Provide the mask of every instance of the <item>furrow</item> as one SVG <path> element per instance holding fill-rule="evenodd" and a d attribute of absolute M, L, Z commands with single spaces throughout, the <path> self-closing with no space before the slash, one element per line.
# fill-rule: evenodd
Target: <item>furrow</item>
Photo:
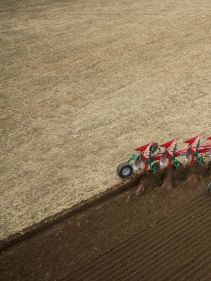
<path fill-rule="evenodd" d="M 146 250 L 147 254 L 150 250 L 154 252 L 164 244 L 166 243 L 164 239 L 170 235 L 172 235 L 171 239 L 175 239 L 179 234 L 180 236 L 180 229 L 183 228 L 183 230 L 190 227 L 193 224 L 195 224 L 195 220 L 192 220 L 190 225 L 188 225 L 187 220 L 188 219 L 185 219 L 183 225 L 179 224 L 179 229 L 176 230 L 175 227 L 169 234 L 164 227 L 164 236 L 162 232 L 161 235 L 158 230 L 159 238 L 158 240 L 158 236 L 155 236 L 158 233 L 153 233 L 155 237 L 156 241 L 151 245 L 152 244 L 145 244 L 145 247 L 142 246 L 141 243 L 138 243 L 137 248 L 142 250 L 140 251 L 142 251 Z M 107 264 L 105 264 L 105 259 L 101 265 L 100 272 L 101 275 L 103 272 L 102 267 L 103 267 L 111 273 L 111 269 L 114 265 L 119 263 L 119 258 L 121 261 L 122 256 L 121 252 L 119 256 L 114 255 L 111 251 L 111 255 L 107 255 L 107 261 L 106 259 Z M 133 259 L 134 253 L 134 249 L 136 245 L 135 245 L 131 243 L 129 246 L 124 248 L 125 251 L 129 251 L 128 255 L 132 257 Z M 94 272 L 98 272 L 98 267 L 96 268 L 93 263 L 93 269 Z M 150 239 L 154 238 L 150 235 L 149 235 Z M 204 213 L 208 212 L 205 208 Z M 113 258 L 114 259 L 114 263 L 112 263 Z M 146 249 L 147 247 L 148 245 L 148 249 Z M 87 275 L 88 271 L 86 271 Z M 210 205 L 209 208 L 210 210 Z M 112 261 L 111 259 L 112 256 Z M 90 267 L 89 270 L 91 269 Z M 83 276 L 82 274 L 81 277 Z"/>
<path fill-rule="evenodd" d="M 206 243 L 208 242 L 210 245 L 211 241 L 211 240 L 207 239 L 209 240 L 203 242 L 204 248 L 200 247 L 198 252 L 197 253 L 198 258 L 194 259 L 191 259 L 189 263 L 184 264 L 184 269 L 183 271 L 179 271 L 178 274 L 174 272 L 173 271 L 172 276 L 174 276 L 174 279 L 171 278 L 171 281 L 183 280 L 184 281 L 189 280 L 189 276 L 191 275 L 194 276 L 200 268 L 203 268 L 207 263 L 207 259 L 209 259 L 210 261 L 211 252 L 206 251 L 207 246 Z M 208 238 L 210 237 L 210 234 L 208 234 Z M 191 271 L 190 269 L 190 265 L 192 269 Z"/>
<path fill-rule="evenodd" d="M 189 237 L 185 240 L 190 241 L 184 246 L 184 244 L 180 245 L 182 246 L 177 246 L 175 240 L 175 246 L 174 251 L 170 250 L 166 256 L 160 256 L 159 259 L 157 253 L 155 254 L 153 259 L 150 255 L 147 260 L 142 260 L 140 261 L 144 261 L 139 263 L 140 259 L 136 258 L 134 258 L 135 265 L 134 263 L 131 267 L 131 263 L 127 269 L 129 270 L 127 271 L 124 266 L 124 272 L 121 273 L 117 276 L 119 280 L 124 280 L 125 276 L 127 280 L 128 272 L 129 271 L 131 272 L 130 277 L 131 278 L 135 277 L 136 274 L 138 274 L 138 269 L 139 269 L 146 275 L 149 280 L 150 275 L 151 277 L 156 276 L 157 270 L 154 269 L 159 269 L 159 265 L 163 264 L 167 264 L 168 260 L 172 257 L 182 252 L 185 257 L 185 255 L 187 251 L 187 246 L 192 246 L 196 245 L 197 247 L 198 242 L 195 238 L 191 239 Z M 162 253 L 166 253 L 166 251 L 161 247 L 159 252 Z M 198 235 L 199 237 L 201 234 L 199 230 Z M 117 280 L 116 279 L 112 275 L 113 280 Z M 205 237 L 209 235 L 210 234 L 206 233 Z M 116 278 L 116 273 L 115 276 Z"/>
<path fill-rule="evenodd" d="M 162 225 L 161 232 L 158 224 L 156 231 L 151 234 L 156 237 L 157 242 L 150 244 L 147 241 L 152 240 L 152 236 L 150 235 L 147 236 L 146 240 L 144 240 L 144 244 L 141 245 L 144 249 L 148 247 L 147 251 L 156 246 L 159 241 L 159 237 L 162 244 L 162 240 L 166 237 L 166 233 L 162 233 L 166 231 L 166 224 Z M 110 262 L 110 255 L 107 253 L 106 255 L 97 260 L 97 263 L 93 263 L 88 267 L 84 267 L 81 272 L 81 277 L 83 276 L 83 272 L 86 274 L 89 269 L 93 268 L 95 272 L 99 269 L 102 271 L 102 268 L 108 257 L 109 257 L 109 264 Z M 149 230 L 144 232 L 142 232 L 134 239 L 132 241 L 128 240 L 126 244 L 125 250 L 130 249 L 133 251 L 131 247 L 132 242 L 133 244 L 133 249 L 136 245 L 136 244 L 140 245 L 139 241 L 141 236 L 148 232 Z M 176 222 L 174 219 L 174 226 L 178 221 L 179 225 L 179 227 L 187 226 L 187 219 L 184 215 L 182 221 L 177 218 L 176 217 Z M 121 258 L 122 255 L 121 250 L 122 252 L 122 247 L 125 243 L 121 243 L 121 247 L 118 247 L 118 251 L 111 251 L 112 255 L 116 254 L 116 259 Z M 204 205 L 204 204 L 200 207 L 204 209 L 205 207 L 210 208 L 210 203 L 208 200 L 206 205 Z M 194 208 L 194 209 L 198 216 L 200 209 Z M 172 234 L 175 234 L 175 230 L 172 230 Z M 191 216 L 192 217 L 193 216 L 193 212 L 192 211 Z M 207 210 L 202 210 L 206 213 Z M 137 242 L 134 245 L 133 241 Z M 172 216 L 170 220 L 171 222 L 172 218 Z M 188 215 L 190 216 L 190 212 Z M 188 218 L 191 219 L 193 218 Z"/>
<path fill-rule="evenodd" d="M 193 281 L 197 281 L 195 280 L 201 281 L 206 280 L 206 277 L 208 273 L 210 277 L 211 275 L 211 265 L 210 261 L 211 262 L 209 258 L 205 265 L 198 270 L 196 274 L 192 275 L 194 274 L 191 274 L 191 277 Z M 209 254 L 210 256 L 210 253 Z M 198 266 L 197 267 L 198 269 Z"/>
<path fill-rule="evenodd" d="M 200 241 L 202 235 L 205 234 L 210 233 L 211 227 L 211 221 L 203 220 L 205 221 L 201 221 L 201 224 L 196 226 L 196 230 L 192 229 L 190 229 L 190 231 L 194 231 L 193 234 L 193 239 Z M 165 263 L 161 263 L 163 264 L 159 265 L 159 268 L 157 268 L 157 274 L 164 274 L 165 272 L 165 267 L 166 269 Z M 186 247 L 188 251 L 187 245 L 188 246 L 189 245 L 184 243 L 182 246 L 182 247 Z M 182 232 L 183 236 L 187 237 L 187 231 L 186 233 Z M 196 234 L 200 233 L 199 238 Z M 203 228 L 203 232 L 202 233 L 201 228 Z M 204 225 L 206 225 L 206 228 L 204 228 Z M 180 245 L 182 241 L 179 241 Z M 162 271 L 163 269 L 164 271 L 164 272 Z M 162 275 L 159 276 L 162 277 Z M 177 242 L 176 240 L 175 243 Z M 153 268 L 154 270 L 154 267 Z M 169 268 L 168 269 L 169 271 Z"/>

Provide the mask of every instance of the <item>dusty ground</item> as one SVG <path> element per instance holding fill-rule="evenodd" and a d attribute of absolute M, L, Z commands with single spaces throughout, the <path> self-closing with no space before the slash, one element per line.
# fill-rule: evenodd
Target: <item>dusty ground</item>
<path fill-rule="evenodd" d="M 210 71 L 211 63 L 211 0 L 198 1 L 170 0 L 157 1 L 138 0 L 112 1 L 93 0 L 81 1 L 26 0 L 18 1 L 4 0 L 0 2 L 1 112 L 1 146 L 0 165 L 1 179 L 0 190 L 1 196 L 0 209 L 0 239 L 76 203 L 106 189 L 118 181 L 115 174 L 115 166 L 124 159 L 133 147 L 151 140 L 162 141 L 174 136 L 180 140 L 200 132 L 203 136 L 210 135 L 211 81 Z"/>
<path fill-rule="evenodd" d="M 0 253 L 0 275 L 2 281 L 50 280 L 76 280 L 141 280 L 152 281 L 156 280 L 183 281 L 210 281 L 211 271 L 210 257 L 211 247 L 211 239 L 210 235 L 211 227 L 211 194 L 207 192 L 207 185 L 211 178 L 211 173 L 205 177 L 194 176 L 190 179 L 190 174 L 185 175 L 186 180 L 175 181 L 176 177 L 172 180 L 174 188 L 168 184 L 168 175 L 164 178 L 164 182 L 160 185 L 153 184 L 154 178 L 145 177 L 145 193 L 137 193 L 137 186 L 96 204 L 72 217 L 57 222 L 54 226 L 37 233 L 21 242 L 6 248 Z"/>

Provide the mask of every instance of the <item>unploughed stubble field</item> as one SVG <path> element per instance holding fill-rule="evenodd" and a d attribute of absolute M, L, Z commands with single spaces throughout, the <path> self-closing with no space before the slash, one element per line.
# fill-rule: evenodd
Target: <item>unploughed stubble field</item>
<path fill-rule="evenodd" d="M 0 144 L 1 148 L 0 159 L 0 240 L 41 220 L 105 190 L 120 181 L 115 174 L 117 164 L 126 159 L 134 147 L 150 141 L 163 142 L 175 136 L 181 144 L 185 138 L 200 132 L 204 138 L 211 134 L 211 0 L 205 0 L 126 0 L 122 1 L 84 0 L 40 0 L 36 1 L 28 0 L 17 1 L 0 0 L 0 48 L 1 114 L 0 125 L 1 133 Z"/>

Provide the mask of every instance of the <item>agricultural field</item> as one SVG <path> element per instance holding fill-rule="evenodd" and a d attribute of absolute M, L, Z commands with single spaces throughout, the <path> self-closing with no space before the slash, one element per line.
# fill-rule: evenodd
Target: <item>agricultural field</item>
<path fill-rule="evenodd" d="M 0 240 L 97 194 L 120 182 L 115 173 L 116 165 L 126 158 L 133 148 L 150 141 L 163 142 L 175 136 L 180 144 L 183 140 L 198 133 L 205 137 L 211 134 L 211 27 L 211 0 L 181 0 L 140 0 L 109 1 L 95 0 L 22 0 L 18 1 L 0 0 L 0 56 L 1 60 L 0 91 L 1 116 L 0 123 L 1 136 L 0 141 Z"/>
<path fill-rule="evenodd" d="M 92 280 L 129 280 L 154 281 L 161 280 L 182 281 L 186 280 L 197 281 L 210 281 L 211 271 L 210 257 L 211 249 L 211 193 L 207 192 L 207 185 L 211 180 L 211 167 L 203 169 L 197 175 L 187 169 L 182 171 L 174 170 L 172 176 L 167 170 L 162 181 L 158 183 L 153 176 L 148 176 L 141 180 L 145 187 L 145 193 L 138 192 L 137 183 L 124 190 L 120 188 L 118 193 L 112 192 L 110 197 L 105 197 L 101 201 L 97 200 L 88 206 L 59 220 L 52 226 L 35 232 L 21 240 L 4 245 L 3 250 L 0 254 L 1 274 L 1 281 L 19 280 L 23 281 L 34 280 L 57 280 L 61 281 Z"/>

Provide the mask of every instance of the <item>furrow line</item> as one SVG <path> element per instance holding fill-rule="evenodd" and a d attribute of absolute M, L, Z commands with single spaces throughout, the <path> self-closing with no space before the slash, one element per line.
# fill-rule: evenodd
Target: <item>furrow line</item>
<path fill-rule="evenodd" d="M 110 251 L 101 256 L 101 259 L 107 256 L 110 252 L 114 253 L 120 251 L 121 251 L 122 246 L 128 245 L 127 246 L 127 247 L 131 247 L 131 243 L 139 241 L 141 235 L 143 236 L 145 233 L 149 231 L 149 228 L 144 229 L 144 230 L 133 235 L 132 238 L 130 237 L 127 239 L 121 242 L 115 247 L 111 249 L 110 250 Z M 177 222 L 179 219 L 181 224 L 181 222 L 180 217 L 184 218 L 182 221 L 185 221 L 184 211 L 189 215 L 190 214 L 189 209 L 193 206 L 191 205 L 195 203 L 199 204 L 201 202 L 205 201 L 209 207 L 210 202 L 209 198 L 205 197 L 203 193 L 203 196 L 200 196 L 196 198 L 191 201 L 192 204 L 189 204 L 186 207 L 182 213 L 180 212 L 176 212 L 171 215 L 179 214 L 178 215 L 175 222 Z M 95 269 L 98 263 L 99 263 L 101 268 L 101 260 L 97 257 L 89 263 L 88 263 L 86 267 L 81 268 L 81 273 L 85 270 L 86 270 L 90 267 L 96 266 L 95 267 Z M 156 232 L 159 227 L 161 226 L 163 227 L 161 229 L 165 228 L 166 223 L 167 223 L 172 220 L 172 216 L 164 218 L 158 222 L 157 227 L 155 231 Z M 194 209 L 195 213 L 198 213 L 198 209 Z M 147 240 L 150 240 L 150 237 L 147 237 Z"/>
<path fill-rule="evenodd" d="M 190 273 L 193 277 L 197 272 L 199 267 L 202 268 L 207 265 L 207 260 L 208 258 L 210 262 L 211 251 L 206 251 L 207 245 L 206 243 L 209 242 L 210 245 L 211 241 L 209 238 L 207 242 L 206 240 L 203 244 L 204 244 L 204 248 L 199 248 L 199 250 L 201 251 L 197 252 L 198 260 L 197 258 L 191 263 L 190 261 L 188 264 L 184 264 L 183 269 L 184 267 L 184 271 L 179 271 L 178 274 L 174 271 L 172 274 L 173 277 L 174 275 L 174 279 L 171 279 L 171 281 L 184 280 L 188 280 Z M 193 269 L 190 272 L 190 265 Z M 210 235 L 207 236 L 210 238 Z M 197 264 L 197 268 L 196 266 Z M 211 280 L 211 277 L 210 278 Z"/>
<path fill-rule="evenodd" d="M 210 277 L 211 275 L 211 263 L 210 258 L 205 265 L 206 266 L 204 266 L 199 270 L 198 271 L 195 275 L 194 273 L 194 277 L 191 273 L 192 280 L 196 280 L 201 281 L 205 280 L 202 278 L 206 278 L 206 277 L 208 273 Z"/>
<path fill-rule="evenodd" d="M 163 233 L 159 233 L 159 230 L 152 234 L 147 236 L 152 240 L 153 236 L 154 238 L 154 235 L 156 239 L 156 241 L 152 244 L 145 244 L 145 247 L 139 242 L 137 247 L 143 251 L 148 247 L 147 251 L 151 250 L 155 251 L 156 249 L 161 247 L 162 245 L 166 243 L 165 241 L 165 237 L 167 237 L 172 234 L 172 239 L 178 237 L 176 236 L 180 235 L 180 229 L 183 228 L 183 230 L 190 227 L 193 224 L 195 224 L 195 220 L 192 219 L 191 221 L 191 225 L 188 225 L 187 223 L 187 219 L 186 217 L 182 225 L 181 226 L 181 222 L 178 226 L 179 226 L 179 229 L 175 229 L 175 228 L 170 231 L 170 233 L 166 232 L 165 232 L 163 236 Z M 111 251 L 112 258 L 115 258 L 115 261 L 112 265 L 111 260 L 111 256 L 109 255 L 106 256 L 106 261 L 104 257 L 103 264 L 101 263 L 100 272 L 102 272 L 102 268 L 104 264 L 104 266 L 106 270 L 109 270 L 111 266 L 115 265 L 113 264 L 118 264 L 118 259 L 122 257 L 122 253 L 120 251 L 119 255 L 113 255 L 113 251 L 112 253 Z M 125 247 L 124 248 L 125 251 L 128 250 L 130 251 L 132 256 L 133 256 L 134 251 L 133 249 L 136 244 L 131 247 L 132 242 L 129 246 Z M 95 273 L 98 269 L 99 268 L 94 265 L 93 263 L 92 268 L 94 268 Z M 84 267 L 84 271 L 86 270 L 86 273 L 92 269 L 90 267 L 87 271 Z M 207 213 L 207 208 L 206 208 L 203 213 Z M 158 232 L 159 234 L 159 238 L 158 240 L 158 236 L 155 236 Z M 107 261 L 108 265 L 106 266 L 105 262 L 106 263 Z M 163 230 L 166 231 L 165 227 Z M 102 262 L 102 259 L 99 260 Z M 210 206 L 209 204 L 209 208 L 210 210 Z M 123 250 L 121 249 L 120 249 L 121 251 Z M 83 275 L 84 274 L 80 275 L 83 276 Z M 161 242 L 160 244 L 158 243 Z"/>
<path fill-rule="evenodd" d="M 170 251 L 166 256 L 160 256 L 158 261 L 158 256 L 156 252 L 154 256 L 155 257 L 148 256 L 147 260 L 143 259 L 142 256 L 136 257 L 135 256 L 133 260 L 135 263 L 131 268 L 131 264 L 125 268 L 125 266 L 123 272 L 117 272 L 113 275 L 111 280 L 116 280 L 116 278 L 121 278 L 121 280 L 124 280 L 124 277 L 127 277 L 128 273 L 126 272 L 131 271 L 130 278 L 132 278 L 135 274 L 138 268 L 140 268 L 140 270 L 146 274 L 147 273 L 148 273 L 147 277 L 149 278 L 148 274 L 149 275 L 153 274 L 154 275 L 157 270 L 154 271 L 155 266 L 156 264 L 156 269 L 158 268 L 159 270 L 159 263 L 163 264 L 170 259 L 170 257 L 174 256 L 182 251 L 185 255 L 187 251 L 183 244 L 182 245 L 178 247 L 175 242 L 175 247 L 173 248 L 174 252 Z M 188 242 L 185 246 L 192 246 L 196 244 L 197 246 L 198 241 L 196 241 L 196 237 L 195 237 L 191 239 L 188 237 L 189 238 L 185 238 L 184 243 L 186 239 Z M 161 253 L 165 253 L 165 250 L 161 247 L 159 252 Z M 199 229 L 198 234 L 199 238 L 201 234 Z M 209 235 L 210 234 L 206 233 L 205 237 Z M 128 269 L 128 271 L 126 270 L 125 269 Z"/>
<path fill-rule="evenodd" d="M 191 248 L 199 245 L 199 247 L 204 243 L 200 244 L 198 241 L 203 237 L 204 239 L 208 239 L 205 241 L 209 242 L 209 234 L 208 230 L 205 234 L 205 236 L 199 235 L 192 240 L 194 240 L 193 243 L 189 243 L 181 245 L 181 252 L 177 251 L 173 253 L 175 255 L 169 255 L 169 261 L 171 257 L 172 258 L 175 258 L 176 254 L 182 263 L 183 260 L 184 264 L 187 259 L 188 261 L 188 258 L 193 258 L 197 259 L 198 258 L 198 254 L 195 253 L 195 249 L 197 248 Z M 153 272 L 155 276 L 155 273 L 157 277 L 160 278 L 164 275 L 165 277 L 166 275 L 166 271 L 171 272 L 169 271 L 174 270 L 175 266 L 165 266 L 165 267 L 162 265 L 166 265 L 168 260 L 166 256 L 165 256 L 161 264 L 157 266 L 156 270 L 154 270 L 154 263 L 153 266 Z"/>
<path fill-rule="evenodd" d="M 205 221 L 201 221 L 201 224 L 196 226 L 195 225 L 196 229 L 194 232 L 193 231 L 193 229 L 190 229 L 193 233 L 193 239 L 198 239 L 198 235 L 197 235 L 199 231 L 199 234 L 202 235 L 203 233 L 205 234 L 210 233 L 211 227 L 211 220 L 203 220 Z M 158 275 L 161 274 L 162 274 L 160 277 L 162 277 L 162 276 L 163 274 L 162 269 L 163 271 L 164 269 L 164 273 L 166 268 L 164 265 L 166 263 L 161 263 L 163 264 L 159 265 L 159 268 L 157 268 Z M 187 231 L 186 233 L 182 232 L 183 236 L 187 237 Z M 183 244 L 182 246 L 187 248 L 188 251 L 187 245 L 188 244 Z M 199 242 L 201 238 L 201 236 L 199 236 Z M 180 245 L 182 241 L 179 241 Z M 178 241 L 175 241 L 175 245 L 176 243 Z M 200 230 L 203 229 L 203 232 Z M 204 225 L 206 226 L 204 229 Z M 155 268 L 153 265 L 153 269 Z M 168 269 L 169 271 L 169 268 Z"/>

